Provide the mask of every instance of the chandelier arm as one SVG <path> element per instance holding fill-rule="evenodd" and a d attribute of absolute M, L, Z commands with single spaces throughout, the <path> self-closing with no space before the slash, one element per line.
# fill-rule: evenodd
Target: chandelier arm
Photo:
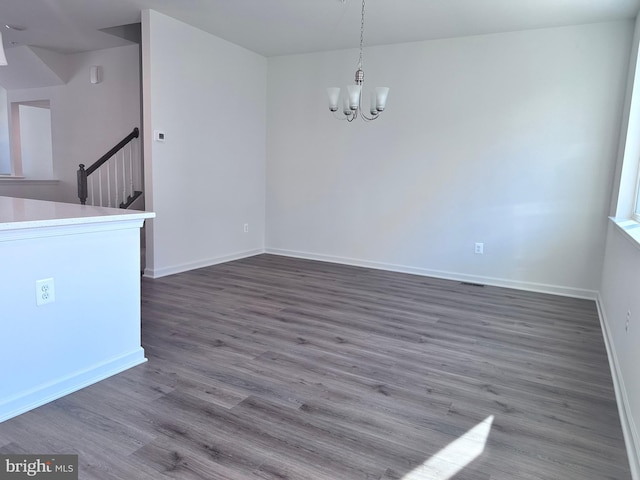
<path fill-rule="evenodd" d="M 370 117 L 367 116 L 362 109 L 362 90 L 361 90 L 359 98 L 359 107 L 357 111 L 360 111 L 360 116 L 366 121 L 372 121 L 377 119 L 380 115 L 373 115 Z M 364 83 L 363 86 L 364 88 Z"/>
<path fill-rule="evenodd" d="M 379 118 L 380 115 L 376 115 L 369 117 L 365 115 L 365 114 L 361 112 L 361 116 L 364 120 L 369 121 L 373 121 Z"/>

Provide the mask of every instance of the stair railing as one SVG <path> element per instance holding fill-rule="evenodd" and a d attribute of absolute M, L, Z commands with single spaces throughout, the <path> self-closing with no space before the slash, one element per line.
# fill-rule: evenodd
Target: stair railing
<path fill-rule="evenodd" d="M 84 164 L 80 164 L 77 173 L 77 182 L 78 196 L 82 205 L 86 205 L 88 198 L 91 205 L 126 208 L 141 195 L 141 161 L 139 147 L 133 140 L 139 137 L 139 130 L 137 127 L 99 159 L 86 169 Z"/>

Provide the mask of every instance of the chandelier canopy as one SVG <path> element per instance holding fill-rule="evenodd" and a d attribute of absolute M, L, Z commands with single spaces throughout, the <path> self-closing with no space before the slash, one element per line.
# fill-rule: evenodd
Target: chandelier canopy
<path fill-rule="evenodd" d="M 343 116 L 335 116 L 337 118 L 351 122 L 359 117 L 366 121 L 374 120 L 378 118 L 380 113 L 384 111 L 389 90 L 389 87 L 378 87 L 373 91 L 370 92 L 370 116 L 367 116 L 362 110 L 362 93 L 364 81 L 363 58 L 364 21 L 365 17 L 365 0 L 362 0 L 361 21 L 360 44 L 358 67 L 355 73 L 355 84 L 347 86 L 347 94 L 342 96 L 342 112 Z M 329 87 L 327 91 L 329 102 L 329 108 L 331 112 L 337 112 L 341 96 L 341 89 L 338 87 Z"/>

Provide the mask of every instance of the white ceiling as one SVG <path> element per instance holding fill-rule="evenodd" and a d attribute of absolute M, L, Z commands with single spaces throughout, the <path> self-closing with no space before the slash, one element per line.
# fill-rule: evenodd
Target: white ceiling
<path fill-rule="evenodd" d="M 2 29 L 6 49 L 15 41 L 19 45 L 32 45 L 51 49 L 64 53 L 100 49 L 126 44 L 125 40 L 103 33 L 99 29 L 139 22 L 141 9 L 151 8 L 193 25 L 220 37 L 266 56 L 270 56 L 357 47 L 359 42 L 361 0 L 283 0 L 0 0 L 0 25 L 11 24 L 27 27 L 24 32 Z M 366 11 L 365 45 L 374 45 L 587 23 L 635 17 L 640 7 L 640 0 L 367 0 Z"/>

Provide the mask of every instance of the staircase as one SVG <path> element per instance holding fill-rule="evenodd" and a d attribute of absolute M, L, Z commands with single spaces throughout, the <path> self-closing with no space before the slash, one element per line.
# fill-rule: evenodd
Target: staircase
<path fill-rule="evenodd" d="M 99 159 L 86 169 L 84 164 L 80 164 L 77 173 L 77 180 L 78 196 L 82 205 L 89 205 L 138 210 L 144 210 L 142 157 L 140 145 L 139 130 L 137 126 L 125 137 Z M 145 225 L 141 229 L 140 256 L 140 272 L 144 271 L 146 263 Z"/>
<path fill-rule="evenodd" d="M 116 208 L 144 210 L 142 167 L 142 160 L 139 136 L 139 130 L 137 127 L 99 159 L 86 169 L 84 164 L 80 164 L 77 173 L 78 196 L 82 205 L 90 205 Z"/>

